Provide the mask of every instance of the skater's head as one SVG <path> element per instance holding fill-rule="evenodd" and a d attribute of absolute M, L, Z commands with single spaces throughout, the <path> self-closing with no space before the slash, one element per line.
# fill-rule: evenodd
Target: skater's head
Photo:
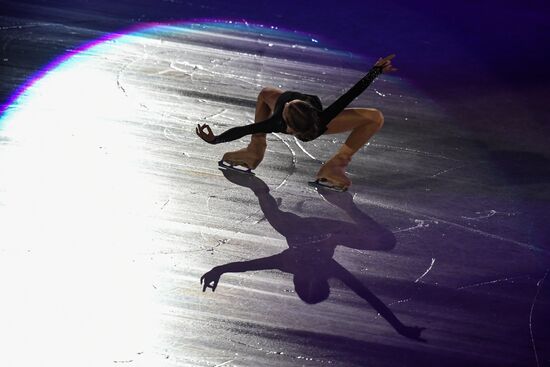
<path fill-rule="evenodd" d="M 295 274 L 293 279 L 296 292 L 300 298 L 305 302 L 309 304 L 314 304 L 319 303 L 327 299 L 330 292 L 330 288 L 328 282 L 326 278 L 312 275 L 299 274 Z"/>
<path fill-rule="evenodd" d="M 319 136 L 322 132 L 320 128 L 320 111 L 310 104 L 300 100 L 294 100 L 285 104 L 282 114 L 284 120 L 287 126 L 287 132 L 295 136 L 303 141 L 309 141 L 314 139 Z"/>

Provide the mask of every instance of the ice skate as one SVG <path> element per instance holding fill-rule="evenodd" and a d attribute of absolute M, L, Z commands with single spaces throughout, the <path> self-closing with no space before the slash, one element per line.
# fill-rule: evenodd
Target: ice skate
<path fill-rule="evenodd" d="M 323 188 L 339 192 L 345 192 L 351 184 L 351 180 L 345 175 L 345 170 L 351 159 L 341 155 L 337 155 L 329 160 L 322 166 L 317 174 L 315 181 L 307 182 L 310 186 Z"/>
<path fill-rule="evenodd" d="M 218 163 L 219 168 L 223 170 L 229 170 L 234 171 L 245 174 L 251 175 L 255 175 L 255 173 L 249 168 L 243 165 L 239 164 L 231 163 L 227 163 L 223 160 L 220 160 Z"/>
<path fill-rule="evenodd" d="M 266 143 L 265 136 L 253 136 L 251 141 L 247 148 L 245 148 L 232 152 L 226 152 L 218 163 L 220 168 L 233 170 L 242 173 L 254 175 L 253 170 L 260 164 L 263 159 L 266 148 Z"/>

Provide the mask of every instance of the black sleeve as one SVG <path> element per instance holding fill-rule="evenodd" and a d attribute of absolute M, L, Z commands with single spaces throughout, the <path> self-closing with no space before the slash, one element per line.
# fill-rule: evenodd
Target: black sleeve
<path fill-rule="evenodd" d="M 270 256 L 247 261 L 229 263 L 227 264 L 215 267 L 216 271 L 223 273 L 237 273 L 251 271 L 255 271 L 273 269 L 281 269 L 282 265 L 282 253 L 280 254 Z"/>
<path fill-rule="evenodd" d="M 237 127 L 232 128 L 215 137 L 211 144 L 216 144 L 223 143 L 235 140 L 247 135 L 259 133 L 285 132 L 286 127 L 282 119 L 279 115 L 274 115 L 266 120 L 259 122 L 243 126 Z"/>
<path fill-rule="evenodd" d="M 383 67 L 375 66 L 358 82 L 350 89 L 327 108 L 321 112 L 321 121 L 325 126 L 342 111 L 357 97 L 383 72 Z"/>

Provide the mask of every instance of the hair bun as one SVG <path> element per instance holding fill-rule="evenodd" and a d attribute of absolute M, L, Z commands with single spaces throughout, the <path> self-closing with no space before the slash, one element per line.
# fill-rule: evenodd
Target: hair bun
<path fill-rule="evenodd" d="M 306 101 L 300 100 L 289 105 L 289 113 L 290 117 L 288 123 L 293 128 L 296 133 L 294 135 L 302 141 L 309 141 L 318 137 L 323 132 L 319 125 L 320 121 L 319 110 Z"/>

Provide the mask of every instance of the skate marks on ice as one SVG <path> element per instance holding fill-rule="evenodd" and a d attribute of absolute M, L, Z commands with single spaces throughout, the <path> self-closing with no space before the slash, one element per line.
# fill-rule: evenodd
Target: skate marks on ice
<path fill-rule="evenodd" d="M 212 269 L 212 273 L 209 275 L 217 279 L 226 271 L 233 272 L 244 272 L 254 270 L 256 271 L 264 269 L 277 269 L 281 270 L 282 264 L 297 264 L 302 272 L 312 266 L 328 269 L 326 261 L 330 261 L 322 254 L 327 251 L 332 255 L 334 245 L 339 244 L 346 246 L 346 239 L 338 239 L 338 232 L 334 232 L 335 228 L 330 226 L 327 221 L 321 218 L 297 218 L 297 215 L 287 212 L 286 214 L 278 208 L 278 205 L 268 192 L 268 188 L 257 178 L 246 178 L 238 176 L 236 177 L 228 177 L 229 180 L 238 185 L 245 186 L 251 189 L 256 195 L 260 201 L 260 205 L 271 226 L 285 236 L 289 249 L 280 254 L 272 255 L 262 258 L 231 263 L 223 265 L 216 264 L 216 270 Z M 411 284 L 419 284 L 417 289 L 410 286 L 405 286 L 404 294 L 411 291 L 416 294 L 412 297 L 400 299 L 388 303 L 389 308 L 395 305 L 400 307 L 395 309 L 401 312 L 394 311 L 397 316 L 407 313 L 402 306 L 417 298 L 415 304 L 405 308 L 409 310 L 414 309 L 416 314 L 418 318 L 422 312 L 421 307 L 427 307 L 431 309 L 430 315 L 436 316 L 432 306 L 425 304 L 425 297 L 437 299 L 447 299 L 451 300 L 459 298 L 461 302 L 469 297 L 465 292 L 461 295 L 456 294 L 456 290 L 469 289 L 482 286 L 482 284 L 471 284 L 454 290 L 443 286 L 435 286 L 432 284 L 420 284 L 429 272 L 433 271 L 436 258 L 432 258 L 428 267 L 424 273 L 416 277 L 417 283 L 414 282 L 414 278 L 408 281 Z M 338 308 L 337 304 L 339 303 L 338 296 L 342 296 L 342 290 L 338 288 L 336 292 L 331 298 L 331 315 L 333 333 L 326 334 L 322 334 L 335 340 L 343 340 L 344 337 L 339 332 L 335 334 L 340 328 L 336 326 L 338 322 L 336 315 L 342 312 L 342 316 L 343 320 L 350 316 Z M 362 251 L 383 250 L 393 250 L 393 247 L 383 248 L 371 248 L 368 244 L 373 244 L 377 243 L 376 237 L 382 238 L 377 236 L 377 230 L 371 231 L 367 230 L 362 233 L 361 239 L 359 237 L 357 242 L 352 241 L 352 248 L 358 245 Z M 354 218 L 369 221 L 366 217 L 357 212 L 355 204 L 351 205 L 345 201 L 352 197 L 348 194 L 334 194 L 339 201 L 334 205 L 344 207 L 347 214 Z M 510 282 L 527 278 L 524 276 L 519 277 L 498 279 L 489 282 L 485 282 L 485 285 L 494 285 L 500 283 Z M 313 293 L 303 299 L 306 303 L 314 303 L 314 301 L 321 299 L 325 299 L 326 293 L 320 295 Z M 311 329 L 308 325 L 294 321 L 293 326 L 293 330 L 298 333 Z M 263 348 L 267 351 L 276 352 L 281 355 L 290 354 L 288 350 L 288 345 L 281 349 L 267 346 Z M 273 322 L 278 322 L 268 317 L 261 328 L 264 332 L 273 326 Z M 478 295 L 473 297 L 479 298 L 478 303 L 490 302 L 495 301 L 489 296 Z M 348 236 L 352 233 L 346 228 L 349 228 L 349 223 L 340 223 L 336 226 L 343 226 L 342 232 Z M 235 330 L 241 330 L 247 322 L 238 322 L 228 321 L 230 324 L 235 325 Z M 310 317 L 306 318 L 313 323 L 316 316 L 322 317 L 312 309 Z M 317 228 L 312 229 L 310 232 L 301 220 L 310 222 L 310 225 L 317 225 Z M 478 359 L 480 365 L 491 365 L 498 362 L 487 360 L 482 362 L 482 359 Z M 407 317 L 408 323 L 422 324 L 413 317 Z M 229 281 L 237 275 L 226 275 L 221 279 Z M 293 312 L 299 313 L 299 318 L 303 317 L 304 310 L 295 309 Z M 322 230 L 331 232 L 333 236 L 322 236 Z M 451 347 L 453 341 L 444 339 L 443 344 L 450 343 L 446 346 Z M 365 311 L 368 314 L 373 311 L 364 303 Z M 221 298 L 220 290 L 223 289 L 223 280 L 216 296 Z M 379 328 L 381 327 L 378 323 L 375 327 L 377 333 L 384 332 Z M 322 358 L 317 354 L 307 354 L 312 358 Z M 310 288 L 318 291 L 323 288 L 318 285 Z M 247 278 L 250 279 L 261 276 L 255 273 Z M 282 287 L 275 282 L 272 286 L 276 288 Z M 282 271 L 294 272 L 287 267 Z M 390 232 L 386 228 L 385 233 L 391 237 Z M 430 317 L 426 318 L 420 318 L 428 322 Z M 283 278 L 283 281 L 291 281 L 287 278 Z M 442 309 L 443 315 L 448 311 Z M 506 365 L 503 359 L 497 358 L 502 362 Z M 279 302 L 283 302 L 282 298 L 278 298 Z M 430 326 L 426 332 L 430 334 Z M 352 301 L 346 298 L 346 303 Z M 521 358 L 514 355 L 514 359 Z M 355 357 L 349 356 L 347 357 L 352 359 Z M 357 227 L 364 227 L 364 225 L 360 225 Z M 321 245 L 321 249 L 316 247 Z M 400 284 L 404 286 L 406 282 Z M 297 290 L 298 296 L 304 296 L 299 294 Z M 369 326 L 364 326 L 368 330 Z M 315 273 L 320 272 L 317 269 Z M 421 304 L 417 303 L 419 299 Z M 253 323 L 248 325 L 252 327 Z M 290 217 L 285 220 L 286 216 Z M 330 198 L 328 202 L 332 202 Z M 313 295 L 317 297 L 313 299 Z"/>
<path fill-rule="evenodd" d="M 432 257 L 430 265 L 428 267 L 425 272 L 416 279 L 415 278 L 414 283 L 417 283 L 429 273 L 432 269 L 435 263 L 436 259 Z"/>
<path fill-rule="evenodd" d="M 458 219 L 469 219 L 475 216 L 462 215 L 466 218 L 454 214 L 447 216 L 431 215 L 431 208 L 424 203 L 416 209 L 414 205 L 403 205 L 408 199 L 392 201 L 393 205 L 382 205 L 389 211 L 404 214 L 415 222 L 415 226 L 405 228 L 402 232 L 416 232 L 423 229 L 433 229 L 437 227 L 436 231 L 446 232 L 449 226 L 460 231 L 484 238 L 489 241 L 502 242 L 528 250 L 539 249 L 528 242 L 487 230 L 482 227 L 473 226 Z M 421 158 L 424 162 L 436 159 L 449 161 L 458 166 L 443 169 L 439 168 L 424 176 L 428 178 L 445 178 L 446 174 L 459 171 L 463 168 L 473 168 L 473 164 L 462 163 L 464 159 L 445 154 L 431 152 L 427 150 L 408 148 L 396 149 L 397 150 Z M 286 172 L 285 178 L 279 182 L 285 184 L 277 186 L 278 190 L 283 187 L 287 190 L 296 191 L 296 186 L 303 182 L 296 176 L 303 175 L 302 170 L 308 174 L 312 174 L 316 171 L 313 165 L 299 159 L 289 142 L 287 148 L 291 151 L 292 171 L 290 172 L 283 170 L 279 172 Z M 298 147 L 312 162 L 319 157 L 325 157 L 337 147 L 338 139 L 331 141 L 320 139 L 320 141 Z M 420 271 L 411 280 L 419 279 L 418 283 L 425 281 L 428 274 L 434 273 L 435 257 L 428 257 L 424 270 Z M 376 148 L 382 148 L 374 144 L 365 149 L 366 154 L 359 162 L 356 167 L 363 163 L 366 168 L 365 177 L 374 172 L 369 168 L 369 153 L 376 153 Z M 471 205 L 469 213 L 475 213 L 476 210 L 481 212 L 478 205 Z M 364 191 L 361 182 L 354 181 L 355 187 L 360 191 Z M 447 263 L 442 261 L 441 265 L 445 270 Z M 389 144 L 381 144 L 386 151 Z M 269 156 L 266 156 L 265 164 L 269 164 Z M 478 161 L 479 165 L 484 165 L 486 161 Z M 382 136 L 374 139 L 386 139 Z M 297 178 L 294 180 L 288 178 L 292 176 Z M 497 284 L 502 282 L 495 282 L 489 284 Z M 459 282 L 458 287 L 464 284 Z M 373 205 L 369 201 L 367 205 Z M 300 166 L 298 170 L 295 166 Z M 512 213 L 515 211 L 506 211 Z M 398 146 L 393 144 L 392 147 Z M 422 161 L 418 160 L 413 163 Z"/>
<path fill-rule="evenodd" d="M 333 236 L 300 233 L 297 227 L 283 242 L 266 221 L 257 220 L 258 201 L 248 190 L 227 182 L 215 164 L 223 152 L 246 144 L 245 140 L 215 147 L 201 143 L 192 130 L 198 121 L 209 121 L 217 131 L 251 121 L 257 94 L 262 86 L 270 85 L 319 95 L 326 106 L 361 76 L 364 70 L 322 65 L 279 55 L 285 42 L 261 43 L 254 37 L 233 38 L 212 29 L 195 32 L 134 36 L 131 42 L 113 41 L 110 48 L 94 49 L 81 56 L 82 64 L 61 87 L 48 86 L 62 70 L 35 87 L 48 99 L 38 107 L 20 103 L 18 109 L 32 109 L 24 119 L 12 121 L 2 135 L 25 141 L 33 130 L 37 137 L 28 145 L 2 147 L 2 209 L 7 233 L 12 233 L 17 243 L 35 250 L 29 231 L 16 232 L 16 228 L 43 227 L 40 243 L 56 243 L 74 249 L 78 231 L 92 235 L 80 246 L 101 252 L 98 259 L 127 243 L 127 250 L 154 268 L 155 300 L 162 306 L 165 341 L 156 350 L 171 355 L 173 363 L 203 365 L 247 363 L 246 356 L 256 345 L 259 360 L 274 365 L 310 364 L 330 360 L 332 365 L 361 365 L 363 356 L 375 354 L 375 361 L 395 366 L 394 356 L 405 351 L 416 358 L 429 348 L 419 343 L 409 345 L 384 321 L 364 326 L 365 313 L 375 313 L 364 300 L 331 283 L 332 298 L 310 307 L 285 292 L 292 279 L 275 271 L 224 277 L 215 298 L 200 294 L 198 277 L 214 265 L 278 253 L 290 243 L 312 247 L 335 240 Z M 443 115 L 431 101 L 395 78 L 382 76 L 374 87 L 353 103 L 380 108 L 386 114 L 386 125 L 369 146 L 360 152 L 348 169 L 354 180 L 355 207 L 372 209 L 379 224 L 393 230 L 398 243 L 388 252 L 368 249 L 371 238 L 365 234 L 355 250 L 337 250 L 334 258 L 389 306 L 409 324 L 427 325 L 426 334 L 433 349 L 448 356 L 455 340 L 464 342 L 464 355 L 477 348 L 470 340 L 481 331 L 466 327 L 453 335 L 455 324 L 483 323 L 475 317 L 483 306 L 463 313 L 451 309 L 457 287 L 471 290 L 511 283 L 514 275 L 491 277 L 509 265 L 496 258 L 484 268 L 478 258 L 491 257 L 483 250 L 498 247 L 503 259 L 532 252 L 532 243 L 516 233 L 503 233 L 494 220 L 519 221 L 525 212 L 510 205 L 461 201 L 460 210 L 442 209 L 434 197 L 421 194 L 426 189 L 459 192 L 464 186 L 460 176 L 482 168 L 492 174 L 487 163 L 467 165 L 467 158 L 486 163 L 486 155 L 454 150 L 440 144 L 419 144 L 426 132 L 456 133 L 451 126 L 441 130 Z M 269 138 L 268 154 L 257 172 L 288 206 L 304 201 L 294 213 L 304 219 L 333 214 L 317 204 L 318 194 L 305 184 L 346 137 L 323 138 L 302 144 L 282 135 Z M 448 248 L 460 248 L 443 241 L 440 236 L 452 231 L 469 234 L 478 240 L 465 242 L 460 250 L 446 255 Z M 490 328 L 480 328 L 487 339 L 487 351 L 502 352 L 507 340 L 490 333 Z M 533 307 L 531 329 L 536 331 L 539 296 L 529 297 L 524 319 Z M 33 200 L 40 204 L 38 213 L 26 217 L 28 227 L 13 222 L 17 218 L 24 218 L 22 208 L 34 209 Z M 7 157 L 20 158 L 20 165 L 39 169 L 35 175 L 7 163 Z M 74 84 L 88 85 L 80 101 L 74 97 Z M 359 272 L 369 259 L 369 278 Z M 58 223 L 67 223 L 69 233 L 62 233 Z M 526 260 L 518 266 L 520 274 L 530 263 Z M 30 199 L 15 188 L 28 188 Z M 73 177 L 60 175 L 70 166 Z M 486 298 L 487 303 L 499 304 L 499 298 Z M 74 218 L 88 218 L 93 227 Z M 58 213 L 41 208 L 66 208 Z M 280 337 L 287 335 L 295 339 L 287 343 Z M 41 115 L 41 125 L 30 116 Z M 39 143 L 43 138 L 51 143 L 47 146 Z M 295 311 L 296 318 L 287 314 L 286 310 Z M 329 353 L 331 343 L 339 346 Z"/>
<path fill-rule="evenodd" d="M 414 219 L 415 226 L 395 230 L 394 233 L 407 232 L 430 227 L 430 224 L 435 225 L 445 225 L 488 238 L 516 245 L 523 248 L 544 253 L 549 253 L 548 250 L 532 244 L 501 236 L 497 234 L 491 233 L 463 224 L 448 220 L 438 217 L 434 217 L 421 211 L 418 209 L 413 209 L 402 206 L 401 204 L 392 200 L 385 200 L 367 199 L 362 196 L 356 195 L 358 197 L 358 201 L 370 205 L 380 207 L 385 209 L 399 212 L 426 219 Z M 515 215 L 512 213 L 504 213 L 505 215 L 510 216 Z M 480 218 L 472 218 L 466 217 L 463 219 L 482 219 Z M 488 215 L 487 218 L 491 217 L 493 215 Z"/>
<path fill-rule="evenodd" d="M 291 163 L 290 167 L 287 171 L 286 175 L 282 180 L 276 187 L 275 190 L 277 190 L 287 183 L 288 179 L 296 172 L 297 158 L 296 154 L 295 152 L 287 141 L 280 135 L 276 133 L 273 133 L 273 137 L 274 135 L 279 141 L 283 143 L 286 148 L 287 148 L 291 155 Z"/>
<path fill-rule="evenodd" d="M 355 223 L 313 217 L 305 218 L 292 213 L 280 210 L 275 199 L 270 195 L 268 187 L 260 178 L 242 175 L 229 171 L 223 171 L 224 176 L 233 183 L 251 189 L 259 200 L 259 204 L 269 224 L 286 239 L 289 249 L 278 254 L 247 261 L 235 262 L 216 266 L 202 276 L 203 292 L 209 288 L 215 291 L 221 276 L 226 272 L 236 273 L 275 269 L 292 274 L 296 293 L 305 303 L 316 304 L 327 299 L 330 292 L 329 279 L 333 278 L 341 281 L 380 313 L 399 334 L 418 340 L 423 340 L 420 335 L 422 329 L 405 325 L 359 280 L 332 258 L 337 244 L 354 248 L 387 251 L 395 247 L 395 239 L 392 233 L 374 221 L 354 205 L 350 194 L 332 194 L 328 192 L 323 193 L 324 198 L 345 212 L 354 219 Z"/>
<path fill-rule="evenodd" d="M 533 351 L 535 357 L 536 365 L 538 367 L 542 366 L 547 363 L 550 358 L 548 347 L 549 333 L 547 329 L 547 322 L 545 325 L 544 321 L 548 322 L 549 318 L 547 313 L 543 311 L 539 312 L 539 316 L 543 318 L 543 322 L 539 322 L 538 326 L 543 325 L 541 333 L 543 334 L 541 339 L 544 341 L 539 344 L 539 340 L 535 337 L 534 330 L 535 324 L 534 319 L 536 304 L 545 281 L 547 281 L 548 274 L 550 273 L 550 269 L 548 269 L 542 278 L 539 279 L 536 284 L 536 292 L 531 305 L 529 315 L 529 329 Z M 550 299 L 548 297 L 548 284 L 546 284 L 547 289 L 546 292 L 547 293 L 545 302 L 546 306 L 550 303 Z"/>

